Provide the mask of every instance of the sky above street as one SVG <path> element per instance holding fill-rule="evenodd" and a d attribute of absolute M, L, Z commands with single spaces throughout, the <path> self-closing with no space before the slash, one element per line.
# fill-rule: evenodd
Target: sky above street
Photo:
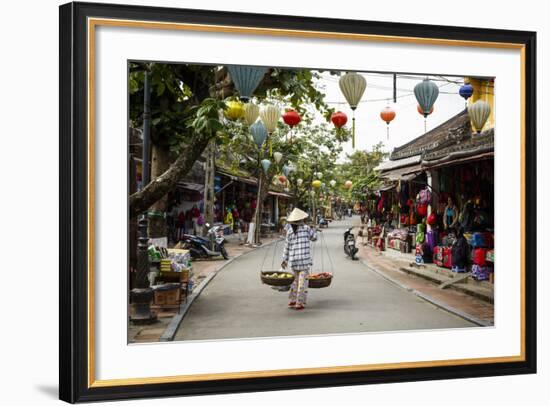
<path fill-rule="evenodd" d="M 393 104 L 393 75 L 378 73 L 361 73 L 367 81 L 367 87 L 361 102 L 355 111 L 356 123 L 356 149 L 365 150 L 380 142 L 384 142 L 384 150 L 390 153 L 392 149 L 408 142 L 424 133 L 424 118 L 417 110 L 417 102 L 413 92 L 413 87 L 426 76 L 406 74 L 397 76 L 397 103 Z M 465 100 L 457 93 L 463 81 L 463 77 L 458 77 L 430 75 L 430 79 L 435 81 L 440 89 L 440 94 L 434 106 L 434 112 L 427 118 L 427 131 L 436 127 L 461 111 L 465 108 Z M 339 87 L 338 82 L 339 78 L 324 72 L 317 84 L 326 95 L 325 99 L 332 107 L 345 113 L 348 117 L 348 125 L 351 129 L 352 112 Z M 380 112 L 388 103 L 396 112 L 396 117 L 390 124 L 389 140 L 387 137 L 386 124 L 380 117 Z M 351 140 L 344 145 L 344 149 L 341 159 L 348 153 L 353 152 Z M 324 120 L 319 116 L 318 121 Z"/>

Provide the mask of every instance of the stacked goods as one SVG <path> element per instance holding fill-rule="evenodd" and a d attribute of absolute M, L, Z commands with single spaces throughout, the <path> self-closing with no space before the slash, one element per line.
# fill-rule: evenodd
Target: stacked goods
<path fill-rule="evenodd" d="M 479 247 L 483 247 L 488 248 L 493 247 L 493 234 L 488 232 L 475 232 L 472 236 L 470 245 L 475 248 Z"/>
<path fill-rule="evenodd" d="M 437 231 L 432 229 L 426 233 L 426 241 L 431 250 L 433 251 L 433 250 L 437 244 L 438 238 Z"/>
<path fill-rule="evenodd" d="M 436 246 L 433 250 L 433 261 L 437 266 L 444 267 L 451 269 L 452 267 L 452 252 L 451 247 L 441 246 Z"/>
<path fill-rule="evenodd" d="M 307 279 L 308 279 L 308 287 L 311 288 L 321 288 L 329 286 L 331 283 L 333 276 L 331 273 L 327 272 L 322 272 L 320 273 L 310 274 Z"/>
<path fill-rule="evenodd" d="M 438 266 L 442 267 L 443 265 L 443 247 L 441 246 L 435 246 L 433 250 L 433 262 Z"/>
<path fill-rule="evenodd" d="M 410 252 L 410 248 L 409 239 L 408 233 L 406 229 L 395 229 L 388 233 L 388 243 L 389 247 L 402 252 Z"/>
<path fill-rule="evenodd" d="M 161 273 L 164 272 L 170 272 L 172 269 L 171 264 L 171 260 L 169 259 L 161 259 L 160 262 L 160 269 Z"/>
<path fill-rule="evenodd" d="M 480 266 L 476 264 L 472 265 L 472 270 L 471 274 L 472 278 L 473 278 L 478 281 L 489 280 L 491 275 L 493 271 L 493 268 L 488 266 Z"/>

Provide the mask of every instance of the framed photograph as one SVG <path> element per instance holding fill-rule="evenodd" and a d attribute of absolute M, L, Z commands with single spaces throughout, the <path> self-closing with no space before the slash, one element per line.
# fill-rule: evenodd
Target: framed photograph
<path fill-rule="evenodd" d="M 257 391 L 536 373 L 536 33 L 532 32 L 70 2 L 60 7 L 60 399 L 69 402 Z"/>

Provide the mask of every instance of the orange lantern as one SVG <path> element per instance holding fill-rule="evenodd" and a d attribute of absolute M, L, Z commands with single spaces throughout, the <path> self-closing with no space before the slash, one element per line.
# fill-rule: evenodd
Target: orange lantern
<path fill-rule="evenodd" d="M 396 117 L 396 112 L 388 105 L 380 112 L 380 116 L 382 120 L 386 122 L 387 126 L 387 139 L 389 139 L 389 125 L 392 120 Z"/>
<path fill-rule="evenodd" d="M 346 184 L 344 184 L 346 189 L 350 189 L 351 188 L 353 184 L 352 181 L 348 180 L 344 183 Z"/>

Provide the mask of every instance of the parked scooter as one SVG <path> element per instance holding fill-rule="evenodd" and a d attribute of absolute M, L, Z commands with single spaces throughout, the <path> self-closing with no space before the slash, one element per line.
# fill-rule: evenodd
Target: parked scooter
<path fill-rule="evenodd" d="M 320 228 L 327 227 L 328 227 L 328 220 L 319 214 L 317 216 L 317 223 Z"/>
<path fill-rule="evenodd" d="M 352 228 L 350 227 L 345 231 L 344 236 L 344 250 L 347 256 L 348 256 L 353 260 L 357 260 L 356 253 L 358 252 L 358 248 L 356 246 L 355 237 L 353 233 L 352 232 Z"/>
<path fill-rule="evenodd" d="M 222 226 L 215 226 L 208 229 L 207 236 L 206 238 L 188 234 L 184 234 L 182 238 L 185 248 L 189 250 L 192 258 L 195 259 L 199 258 L 204 259 L 208 259 L 223 256 L 224 259 L 230 259 L 224 246 L 225 240 Z M 207 222 L 206 227 L 211 227 Z"/>

